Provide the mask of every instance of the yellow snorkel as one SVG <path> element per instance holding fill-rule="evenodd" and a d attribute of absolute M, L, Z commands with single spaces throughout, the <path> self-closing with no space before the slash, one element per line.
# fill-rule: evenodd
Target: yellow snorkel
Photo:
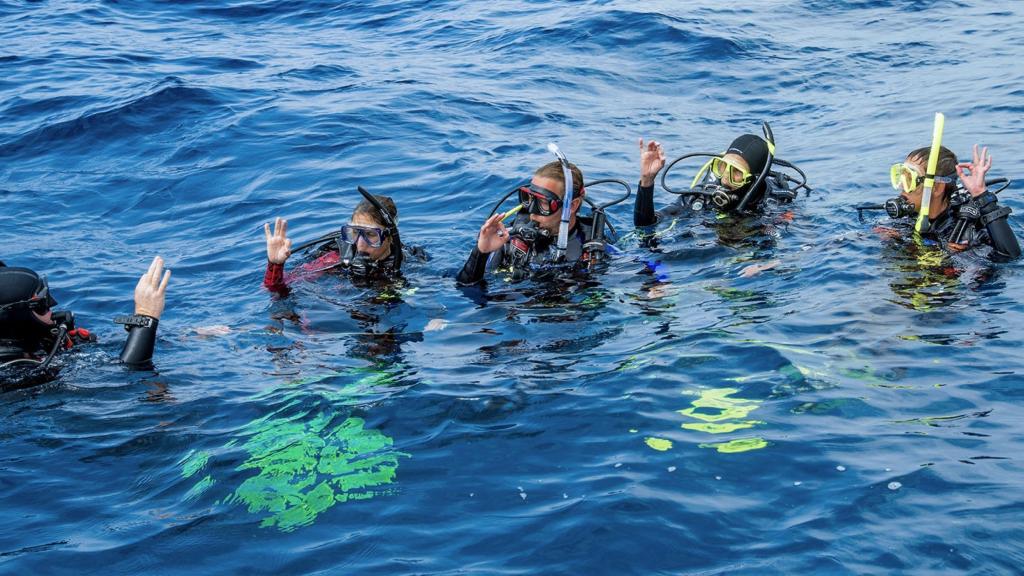
<path fill-rule="evenodd" d="M 941 144 L 944 125 L 944 115 L 936 112 L 934 123 L 932 143 L 928 159 L 924 183 L 924 189 L 918 217 L 915 226 L 915 232 L 919 234 L 926 233 L 930 229 L 929 210 Z"/>

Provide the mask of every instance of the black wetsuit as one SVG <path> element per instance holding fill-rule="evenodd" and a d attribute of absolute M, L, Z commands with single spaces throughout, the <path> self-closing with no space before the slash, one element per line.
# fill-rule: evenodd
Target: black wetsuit
<path fill-rule="evenodd" d="M 481 281 L 488 271 L 509 270 L 514 280 L 536 276 L 552 269 L 545 270 L 545 266 L 555 263 L 555 252 L 556 238 L 536 234 L 535 229 L 529 226 L 529 216 L 520 216 L 510 230 L 510 240 L 499 250 L 490 254 L 483 254 L 475 246 L 465 264 L 457 276 L 457 283 L 464 285 L 476 284 Z M 577 216 L 575 226 L 569 231 L 564 263 L 579 263 L 585 258 L 584 245 L 591 236 L 592 218 Z M 559 271 L 566 268 L 559 266 Z"/>
<path fill-rule="evenodd" d="M 646 186 L 639 185 L 634 208 L 634 226 L 639 227 L 645 227 L 652 226 L 664 219 L 675 218 L 689 213 L 698 212 L 692 208 L 694 196 L 686 195 L 680 195 L 677 200 L 659 210 L 655 211 L 654 206 L 654 186 Z M 766 188 L 767 193 L 755 194 L 754 198 L 761 196 L 761 201 L 751 203 L 749 210 L 756 213 L 763 213 L 770 202 L 787 203 L 795 199 L 796 193 L 776 177 L 775 173 L 770 173 L 765 179 L 761 186 Z M 706 201 L 700 211 L 714 209 L 712 202 Z"/>
<path fill-rule="evenodd" d="M 967 231 L 960 240 L 969 247 L 987 245 L 992 247 L 991 258 L 998 261 L 1014 260 L 1020 256 L 1021 250 L 1019 243 L 1008 223 L 1009 207 L 999 207 L 997 196 L 987 191 L 977 198 L 972 199 L 962 206 L 951 207 L 931 221 L 931 234 L 944 243 L 950 242 L 961 216 L 971 209 L 980 214 L 979 218 L 968 217 Z"/>

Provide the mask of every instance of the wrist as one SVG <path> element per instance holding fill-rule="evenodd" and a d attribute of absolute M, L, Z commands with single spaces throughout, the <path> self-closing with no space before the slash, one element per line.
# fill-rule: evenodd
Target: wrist
<path fill-rule="evenodd" d="M 995 194 L 991 192 L 986 188 L 979 194 L 973 197 L 979 208 L 983 208 L 988 206 L 997 202 L 997 198 Z"/>
<path fill-rule="evenodd" d="M 640 186 L 646 188 L 653 187 L 655 178 L 652 175 L 651 177 L 641 176 L 640 181 Z"/>
<path fill-rule="evenodd" d="M 134 314 L 138 316 L 143 316 L 151 318 L 157 320 L 160 318 L 161 312 L 154 309 L 143 306 L 136 305 Z"/>

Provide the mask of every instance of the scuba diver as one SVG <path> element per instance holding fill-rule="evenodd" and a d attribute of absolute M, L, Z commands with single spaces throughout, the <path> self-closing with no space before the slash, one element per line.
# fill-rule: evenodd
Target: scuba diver
<path fill-rule="evenodd" d="M 273 233 L 268 222 L 264 227 L 267 246 L 268 262 L 263 286 L 282 296 L 289 294 L 288 284 L 302 278 L 313 279 L 328 271 L 347 272 L 353 279 L 368 280 L 385 280 L 397 278 L 406 255 L 424 261 L 428 258 L 422 248 L 404 246 L 399 236 L 397 207 L 389 196 L 373 196 L 361 186 L 357 189 L 364 198 L 354 209 L 349 223 L 342 226 L 340 231 L 330 233 L 300 245 L 293 250 L 291 241 L 287 236 L 287 221 L 280 217 L 276 218 Z M 285 274 L 284 264 L 293 253 L 312 249 L 313 259 L 300 265 L 297 271 Z"/>
<path fill-rule="evenodd" d="M 999 206 L 996 194 L 1011 185 L 1009 180 L 1001 178 L 986 181 L 985 177 L 993 163 L 986 146 L 979 154 L 978 145 L 973 146 L 972 162 L 959 162 L 955 154 L 944 146 L 936 145 L 937 157 L 933 176 L 926 173 L 932 149 L 924 146 L 909 153 L 904 161 L 892 165 L 890 169 L 891 185 L 900 194 L 881 205 L 859 206 L 858 211 L 884 209 L 891 218 L 906 222 L 919 219 L 915 229 L 925 237 L 937 239 L 951 252 L 960 252 L 973 247 L 985 245 L 991 246 L 990 258 L 996 261 L 1008 261 L 1020 257 L 1021 248 L 1008 222 L 1011 208 Z M 1003 184 L 1000 188 L 990 192 L 988 185 Z M 929 191 L 928 178 L 934 181 Z M 925 197 L 930 197 L 925 208 Z"/>
<path fill-rule="evenodd" d="M 774 156 L 775 146 L 771 127 L 766 122 L 762 125 L 764 136 L 744 134 L 735 139 L 722 154 L 697 152 L 683 155 L 668 165 L 662 176 L 662 186 L 669 192 L 680 196 L 676 201 L 656 212 L 653 198 L 655 177 L 665 164 L 665 156 L 660 143 L 650 142 L 646 147 L 640 138 L 641 166 L 641 178 L 634 209 L 634 224 L 638 227 L 649 227 L 666 218 L 675 218 L 688 212 L 697 213 L 709 208 L 723 214 L 757 214 L 765 212 L 770 202 L 784 204 L 792 202 L 801 188 L 810 192 L 804 173 L 794 165 Z M 666 185 L 666 178 L 673 166 L 682 160 L 694 157 L 711 157 L 697 172 L 688 190 L 675 190 Z M 780 171 L 772 170 L 777 166 L 794 170 L 801 176 L 799 180 Z M 789 182 L 796 182 L 796 187 L 790 188 Z"/>
<path fill-rule="evenodd" d="M 57 354 L 84 343 L 95 342 L 96 338 L 89 330 L 76 327 L 74 314 L 69 311 L 55 311 L 57 301 L 51 293 L 46 278 L 28 268 L 7 266 L 0 262 L 0 392 L 32 386 L 54 380 L 58 371 L 52 364 Z M 154 258 L 147 272 L 141 276 L 134 292 L 135 315 L 115 317 L 114 322 L 125 325 L 128 335 L 119 360 L 133 369 L 151 369 L 157 328 L 165 303 L 165 295 L 171 272 L 163 270 L 163 260 L 159 256 Z"/>
<path fill-rule="evenodd" d="M 606 227 L 610 229 L 613 243 L 615 232 L 605 217 L 604 209 L 627 199 L 632 192 L 628 184 L 618 180 L 600 180 L 584 185 L 583 174 L 575 164 L 571 163 L 553 142 L 548 148 L 558 159 L 536 169 L 530 181 L 519 184 L 501 199 L 480 229 L 476 244 L 456 279 L 459 285 L 465 286 L 480 283 L 488 271 L 510 271 L 512 280 L 590 271 L 595 264 L 603 259 L 610 245 L 605 232 Z M 599 206 L 586 197 L 586 186 L 617 182 L 626 189 L 626 195 Z M 513 194 L 517 194 L 518 205 L 506 212 L 498 213 L 499 206 Z M 579 211 L 584 202 L 593 208 L 591 216 L 580 216 Z M 516 219 L 509 228 L 502 222 L 514 215 Z"/>

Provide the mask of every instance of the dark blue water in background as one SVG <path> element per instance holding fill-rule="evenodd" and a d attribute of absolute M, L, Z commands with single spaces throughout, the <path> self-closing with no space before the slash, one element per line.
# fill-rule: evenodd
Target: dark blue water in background
<path fill-rule="evenodd" d="M 950 260 L 883 240 L 849 206 L 890 197 L 888 166 L 930 141 L 933 112 L 946 113 L 945 143 L 963 157 L 975 141 L 992 147 L 995 176 L 1023 176 L 1024 19 L 1016 3 L 900 1 L 768 1 L 741 8 L 673 2 L 276 2 L 0 2 L 0 260 L 45 271 L 57 296 L 103 343 L 67 359 L 58 383 L 0 397 L 0 573 L 134 573 L 571 574 L 1018 573 L 1024 561 L 1022 358 L 1020 265 L 994 266 L 969 255 Z M 761 119 L 772 122 L 780 157 L 800 163 L 816 189 L 764 242 L 723 242 L 701 225 L 662 242 L 662 280 L 641 272 L 648 253 L 629 238 L 601 282 L 558 294 L 536 286 L 492 283 L 488 298 L 456 289 L 450 275 L 464 261 L 480 224 L 500 194 L 549 159 L 544 145 L 555 140 L 588 177 L 637 178 L 636 137 L 656 138 L 674 155 L 721 148 L 739 132 L 757 132 Z M 405 242 L 426 245 L 433 260 L 408 269 L 408 284 L 387 298 L 331 278 L 301 286 L 285 301 L 273 301 L 260 285 L 265 261 L 262 223 L 286 215 L 296 241 L 335 229 L 352 211 L 356 184 L 396 198 Z M 134 283 L 154 254 L 163 254 L 174 274 L 158 345 L 158 373 L 129 373 L 114 363 L 124 334 L 109 318 L 130 311 Z M 774 258 L 781 266 L 748 280 L 739 270 Z M 1024 216 L 1018 188 L 1002 193 L 1002 203 Z M 628 233 L 631 208 L 613 208 L 611 220 Z"/>

